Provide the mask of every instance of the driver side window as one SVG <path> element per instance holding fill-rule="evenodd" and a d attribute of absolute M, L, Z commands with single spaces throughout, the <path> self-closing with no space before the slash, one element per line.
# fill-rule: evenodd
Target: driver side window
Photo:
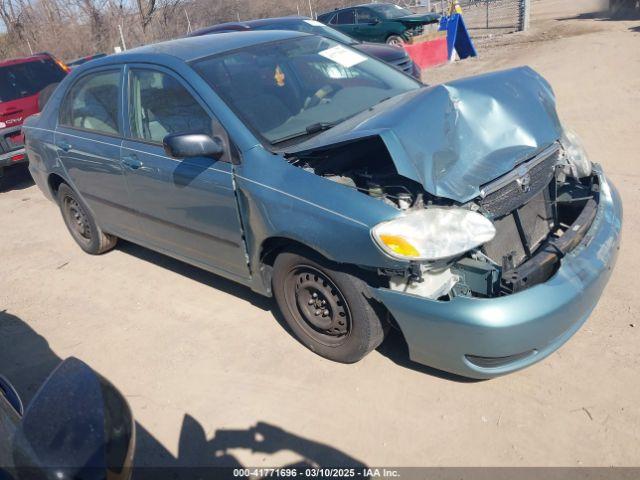
<path fill-rule="evenodd" d="M 129 116 L 132 137 L 148 142 L 161 143 L 166 135 L 177 133 L 202 133 L 212 135 L 212 120 L 200 105 L 186 89 L 172 76 L 159 71 L 133 68 L 130 72 L 129 79 Z"/>

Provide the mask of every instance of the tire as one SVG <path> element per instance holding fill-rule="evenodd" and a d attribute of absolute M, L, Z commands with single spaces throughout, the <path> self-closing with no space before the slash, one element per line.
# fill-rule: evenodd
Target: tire
<path fill-rule="evenodd" d="M 384 339 L 386 323 L 380 307 L 369 299 L 367 283 L 335 264 L 327 261 L 313 252 L 302 249 L 297 249 L 279 254 L 274 263 L 272 286 L 276 301 L 285 320 L 299 341 L 308 348 L 322 357 L 341 363 L 353 363 L 358 361 L 381 344 Z"/>
<path fill-rule="evenodd" d="M 390 45 L 399 46 L 403 46 L 405 42 L 404 41 L 402 37 L 398 35 L 390 35 L 386 40 L 386 44 Z"/>
<path fill-rule="evenodd" d="M 62 183 L 59 187 L 58 192 L 58 202 L 64 222 L 76 243 L 86 252 L 90 254 L 96 255 L 104 253 L 114 248 L 117 242 L 117 237 L 104 233 L 97 225 L 94 218 L 86 204 L 79 195 L 66 184 Z"/>

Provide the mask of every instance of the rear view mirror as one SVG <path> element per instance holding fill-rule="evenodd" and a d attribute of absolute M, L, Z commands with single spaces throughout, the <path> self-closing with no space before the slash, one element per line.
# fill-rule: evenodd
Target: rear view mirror
<path fill-rule="evenodd" d="M 216 159 L 220 159 L 224 153 L 224 145 L 222 139 L 204 134 L 170 134 L 163 138 L 163 146 L 166 153 L 170 156 L 176 158 L 203 157 L 210 157 Z"/>
<path fill-rule="evenodd" d="M 85 364 L 73 357 L 59 365 L 40 388 L 27 408 L 13 438 L 13 464 L 17 478 L 110 478 L 122 480 L 130 477 L 135 439 L 135 428 L 130 409 L 126 401 L 115 387 Z"/>

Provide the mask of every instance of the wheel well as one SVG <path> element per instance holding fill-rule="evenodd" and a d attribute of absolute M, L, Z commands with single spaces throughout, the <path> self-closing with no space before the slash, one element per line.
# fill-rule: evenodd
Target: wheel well
<path fill-rule="evenodd" d="M 67 182 L 62 178 L 62 177 L 54 173 L 53 173 L 49 175 L 48 182 L 51 191 L 54 196 L 56 196 L 60 185 Z"/>
<path fill-rule="evenodd" d="M 263 265 L 273 266 L 276 258 L 278 254 L 287 249 L 292 248 L 301 248 L 311 250 L 317 253 L 319 253 L 302 243 L 285 237 L 271 237 L 264 241 L 261 247 L 260 260 Z"/>
<path fill-rule="evenodd" d="M 284 237 L 271 237 L 264 241 L 261 248 L 260 259 L 261 263 L 260 268 L 260 272 L 267 288 L 270 296 L 272 295 L 271 288 L 271 284 L 273 272 L 273 267 L 276 257 L 282 252 L 293 248 L 302 249 L 318 255 L 325 259 L 327 258 L 316 250 L 300 242 Z M 357 277 L 372 287 L 387 286 L 388 282 L 378 275 L 376 271 L 367 269 L 351 264 L 337 264 L 332 262 L 337 267 Z M 385 306 L 377 300 L 371 297 L 366 298 L 381 317 L 388 321 L 387 326 L 394 326 L 395 320 Z M 404 340 L 404 335 L 396 323 L 395 326 Z"/>
<path fill-rule="evenodd" d="M 265 274 L 265 266 L 268 271 L 266 279 L 270 284 L 271 278 L 271 271 L 277 256 L 282 252 L 293 248 L 298 249 L 306 250 L 313 254 L 315 254 L 332 263 L 338 268 L 358 277 L 370 285 L 375 286 L 379 285 L 380 278 L 374 269 L 369 269 L 352 264 L 343 263 L 339 264 L 329 259 L 318 251 L 298 241 L 284 237 L 271 237 L 264 241 L 261 248 L 260 260 L 263 274 Z"/>

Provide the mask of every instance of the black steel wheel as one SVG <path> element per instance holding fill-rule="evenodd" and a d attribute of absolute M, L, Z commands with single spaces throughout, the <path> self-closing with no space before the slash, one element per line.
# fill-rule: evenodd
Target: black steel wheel
<path fill-rule="evenodd" d="M 301 320 L 300 325 L 312 338 L 321 343 L 334 346 L 342 343 L 350 333 L 351 327 L 351 315 L 346 301 L 340 289 L 325 275 L 317 269 L 309 265 L 300 265 L 293 268 L 287 275 L 285 281 L 285 295 L 289 308 L 297 310 L 296 320 Z"/>
<path fill-rule="evenodd" d="M 365 282 L 348 270 L 328 261 L 311 251 L 304 249 L 298 249 L 280 253 L 274 262 L 274 272 L 272 281 L 273 291 L 281 313 L 298 340 L 313 351 L 326 358 L 345 363 L 352 363 L 358 361 L 382 342 L 385 328 L 379 308 L 369 296 L 369 290 Z"/>
<path fill-rule="evenodd" d="M 117 237 L 104 233 L 97 225 L 88 207 L 79 195 L 64 182 L 59 186 L 58 193 L 58 202 L 66 226 L 77 244 L 86 252 L 92 254 L 98 254 L 103 253 L 113 248 L 117 242 Z"/>
<path fill-rule="evenodd" d="M 82 207 L 74 197 L 70 196 L 64 196 L 61 207 L 65 221 L 72 235 L 77 242 L 86 245 L 90 245 L 92 238 L 91 233 L 91 229 L 86 211 Z"/>

